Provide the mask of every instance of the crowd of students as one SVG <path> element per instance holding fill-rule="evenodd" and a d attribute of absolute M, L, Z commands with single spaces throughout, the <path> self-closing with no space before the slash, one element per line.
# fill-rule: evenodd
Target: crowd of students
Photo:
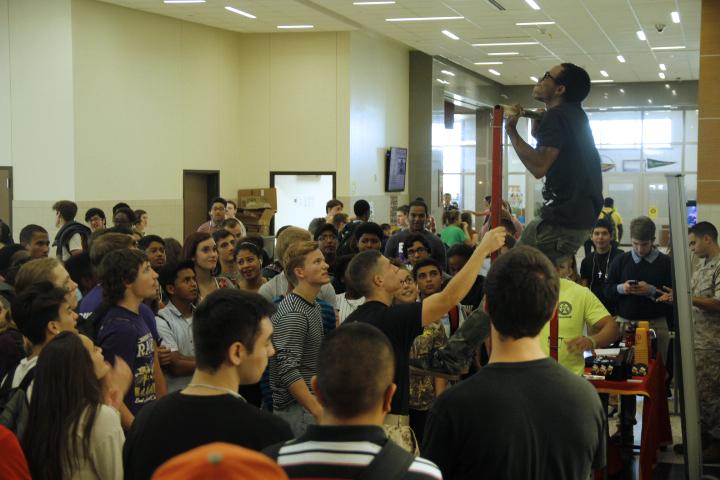
<path fill-rule="evenodd" d="M 263 238 L 252 234 L 233 216 L 234 204 L 218 197 L 210 206 L 210 220 L 181 242 L 151 234 L 147 213 L 118 203 L 109 228 L 103 211 L 94 207 L 85 214 L 87 226 L 75 221 L 77 206 L 68 200 L 54 204 L 58 230 L 51 255 L 47 230 L 35 224 L 22 228 L 17 245 L 6 235 L 0 252 L 0 437 L 4 459 L 0 464 L 1 478 L 163 478 L 161 472 L 204 471 L 245 463 L 243 478 L 360 478 L 536 478 L 585 478 L 604 465 L 605 413 L 592 386 L 583 379 L 583 353 L 619 340 L 619 323 L 650 317 L 661 338 L 672 297 L 668 259 L 654 247 L 654 223 L 643 216 L 629 226 L 633 250 L 624 255 L 613 241 L 613 228 L 601 214 L 591 236 L 592 246 L 578 273 L 572 258 L 554 264 L 531 246 L 514 247 L 515 226 L 508 211 L 500 226 L 475 239 L 472 225 L 459 223 L 460 211 L 447 201 L 441 235 L 431 232 L 427 205 L 420 198 L 399 209 L 397 230 L 391 234 L 370 220 L 370 204 L 360 199 L 339 231 L 335 223 L 345 206 L 338 199 L 328 202 L 326 216 L 313 220 L 309 230 L 290 225 L 277 232 L 274 259 L 263 250 Z M 691 237 L 710 274 L 716 271 L 717 231 L 704 222 Z M 558 309 L 561 343 L 558 362 L 549 359 L 548 321 Z M 717 425 L 711 400 L 703 422 L 711 439 Z M 635 417 L 634 402 L 623 406 L 623 433 Z M 205 449 L 215 461 L 194 453 L 195 448 Z M 702 352 L 716 340 L 703 336 Z M 490 268 L 488 256 L 496 251 L 500 255 Z M 708 319 L 716 305 L 703 305 Z M 665 356 L 668 345 L 661 339 L 660 350 Z"/>

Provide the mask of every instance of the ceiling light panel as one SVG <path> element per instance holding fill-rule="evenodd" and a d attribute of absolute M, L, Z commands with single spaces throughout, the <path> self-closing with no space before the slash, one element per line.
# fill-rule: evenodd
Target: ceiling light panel
<path fill-rule="evenodd" d="M 554 25 L 557 23 L 553 21 L 539 21 L 537 22 L 518 22 L 514 24 L 517 26 L 535 26 L 550 25 Z"/>
<path fill-rule="evenodd" d="M 386 18 L 385 21 L 390 22 L 414 22 L 433 21 L 456 20 L 461 20 L 465 18 L 462 16 L 452 16 L 448 17 L 408 17 L 390 18 Z"/>
<path fill-rule="evenodd" d="M 636 34 L 637 38 L 642 41 L 646 41 L 647 39 L 646 35 L 645 35 L 644 31 L 640 30 L 636 32 Z"/>
<path fill-rule="evenodd" d="M 459 36 L 456 35 L 452 32 L 448 30 L 442 30 L 442 34 L 452 39 L 453 40 L 459 40 Z"/>
<path fill-rule="evenodd" d="M 492 52 L 487 54 L 489 56 L 510 56 L 519 55 L 519 52 Z"/>
<path fill-rule="evenodd" d="M 675 11 L 674 11 L 672 12 L 671 13 L 671 18 L 674 24 L 675 23 L 680 23 L 680 17 L 679 12 Z"/>
<path fill-rule="evenodd" d="M 535 0 L 525 0 L 528 5 L 533 9 L 536 10 L 540 10 L 540 6 L 537 4 Z"/>
<path fill-rule="evenodd" d="M 506 46 L 516 46 L 533 45 L 537 45 L 541 42 L 533 41 L 526 42 L 509 42 L 487 43 L 474 43 L 471 45 L 475 47 Z"/>
<path fill-rule="evenodd" d="M 252 19 L 256 19 L 256 16 L 253 15 L 244 11 L 238 9 L 231 6 L 226 6 L 225 9 L 236 14 Z"/>

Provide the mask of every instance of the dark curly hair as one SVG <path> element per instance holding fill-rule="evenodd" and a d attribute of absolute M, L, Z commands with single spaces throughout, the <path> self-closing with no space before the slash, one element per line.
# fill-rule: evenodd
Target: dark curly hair
<path fill-rule="evenodd" d="M 114 305 L 124 298 L 126 289 L 126 285 L 132 283 L 136 280 L 141 267 L 143 263 L 148 261 L 145 253 L 137 249 L 121 249 L 110 252 L 104 257 L 100 266 L 100 280 L 103 286 L 103 300 L 106 305 Z"/>

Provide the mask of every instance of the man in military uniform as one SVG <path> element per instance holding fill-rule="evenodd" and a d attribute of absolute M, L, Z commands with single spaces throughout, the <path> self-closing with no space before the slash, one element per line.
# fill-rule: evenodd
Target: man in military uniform
<path fill-rule="evenodd" d="M 691 284 L 692 292 L 693 317 L 695 326 L 694 339 L 697 389 L 700 403 L 701 427 L 703 438 L 703 455 L 704 463 L 715 463 L 720 462 L 720 386 L 720 363 L 717 359 L 717 353 L 720 348 L 720 247 L 718 243 L 718 232 L 715 226 L 708 222 L 699 222 L 689 230 L 689 245 L 691 250 L 701 261 L 693 274 Z M 666 293 L 657 300 L 672 302 L 672 289 L 665 287 Z"/>

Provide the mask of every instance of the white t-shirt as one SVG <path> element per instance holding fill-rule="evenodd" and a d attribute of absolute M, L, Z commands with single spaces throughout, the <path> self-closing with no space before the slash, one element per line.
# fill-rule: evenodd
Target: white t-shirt
<path fill-rule="evenodd" d="M 119 412 L 106 405 L 101 405 L 97 412 L 91 433 L 89 457 L 80 459 L 79 468 L 75 470 L 70 478 L 72 480 L 122 480 L 124 475 L 122 459 L 122 451 L 125 438 L 121 424 Z M 77 433 L 80 438 L 84 435 L 82 426 Z"/>
<path fill-rule="evenodd" d="M 72 256 L 70 252 L 77 250 L 83 250 L 82 245 L 82 238 L 79 233 L 72 236 L 69 241 L 67 245 L 63 247 L 62 252 L 62 261 L 66 261 Z"/>
<path fill-rule="evenodd" d="M 366 299 L 362 297 L 358 299 L 350 299 L 346 298 L 346 293 L 336 294 L 336 307 L 338 310 L 339 323 L 342 324 L 350 314 L 354 312 L 358 307 L 365 303 Z"/>
<path fill-rule="evenodd" d="M 29 359 L 27 358 L 22 359 L 16 368 L 12 381 L 11 388 L 17 388 L 20 384 L 25 376 L 32 368 L 36 366 L 39 356 L 40 355 L 36 355 Z M 27 390 L 26 395 L 29 402 L 31 398 L 34 380 L 32 381 Z"/>

